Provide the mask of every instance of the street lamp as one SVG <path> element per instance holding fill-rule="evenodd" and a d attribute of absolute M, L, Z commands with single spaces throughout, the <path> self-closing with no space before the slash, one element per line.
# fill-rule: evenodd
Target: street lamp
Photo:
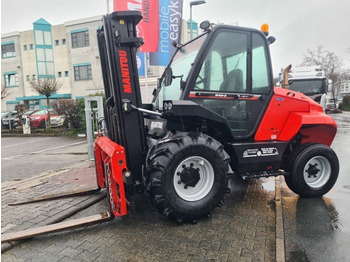
<path fill-rule="evenodd" d="M 193 38 L 193 34 L 192 21 L 192 6 L 195 5 L 199 5 L 207 3 L 203 0 L 198 0 L 200 1 L 191 1 L 190 4 L 190 40 L 194 39 Z"/>

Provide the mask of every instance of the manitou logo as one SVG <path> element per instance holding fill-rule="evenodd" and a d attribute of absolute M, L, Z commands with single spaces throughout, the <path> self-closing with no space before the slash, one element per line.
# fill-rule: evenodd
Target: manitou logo
<path fill-rule="evenodd" d="M 120 63 L 122 76 L 123 87 L 124 93 L 132 93 L 131 87 L 130 74 L 128 65 L 128 61 L 127 52 L 124 50 L 119 50 Z"/>

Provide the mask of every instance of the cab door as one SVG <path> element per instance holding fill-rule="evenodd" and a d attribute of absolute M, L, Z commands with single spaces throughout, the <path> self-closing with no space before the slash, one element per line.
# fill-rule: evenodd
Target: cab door
<path fill-rule="evenodd" d="M 195 79 L 188 95 L 189 99 L 214 112 L 226 119 L 233 135 L 237 139 L 245 139 L 253 136 L 271 97 L 273 88 L 270 62 L 266 39 L 264 35 L 258 31 L 241 30 L 237 30 L 225 28 L 216 31 L 198 68 L 197 72 L 194 71 L 193 79 Z"/>

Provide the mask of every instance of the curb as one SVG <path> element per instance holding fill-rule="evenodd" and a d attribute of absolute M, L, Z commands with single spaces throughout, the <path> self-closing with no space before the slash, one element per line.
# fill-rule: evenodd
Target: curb
<path fill-rule="evenodd" d="M 94 195 L 90 198 L 85 200 L 82 202 L 76 205 L 71 207 L 64 211 L 56 215 L 51 217 L 47 220 L 43 226 L 52 224 L 60 222 L 66 219 L 87 208 L 91 206 L 105 198 L 107 196 L 107 192 L 105 190 Z M 1 244 L 1 253 L 3 253 L 16 246 L 26 241 L 27 240 L 22 240 L 20 241 L 16 241 L 4 243 Z"/>
<path fill-rule="evenodd" d="M 284 233 L 283 217 L 282 206 L 281 187 L 280 183 L 282 182 L 280 181 L 281 177 L 279 176 L 275 178 L 275 195 L 276 215 L 276 262 L 284 262 L 285 260 L 285 252 Z"/>

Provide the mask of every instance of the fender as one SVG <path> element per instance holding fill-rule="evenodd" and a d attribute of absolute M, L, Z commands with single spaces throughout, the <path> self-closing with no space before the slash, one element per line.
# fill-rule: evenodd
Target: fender
<path fill-rule="evenodd" d="M 279 137 L 279 140 L 286 141 L 290 141 L 298 132 L 301 136 L 301 142 L 302 144 L 311 142 L 316 143 L 321 143 L 330 146 L 336 134 L 337 130 L 337 126 L 333 119 L 329 116 L 324 114 L 320 114 L 296 113 L 291 113 L 286 122 L 283 128 Z"/>
<path fill-rule="evenodd" d="M 331 117 L 323 113 L 322 107 L 311 99 L 300 93 L 280 88 L 275 88 L 275 92 L 265 114 L 255 135 L 255 141 L 267 141 L 271 140 L 282 141 L 291 141 L 293 137 L 299 133 L 302 137 L 301 143 L 307 143 L 311 142 L 320 143 L 330 146 L 335 136 L 337 129 L 337 125 Z"/>

